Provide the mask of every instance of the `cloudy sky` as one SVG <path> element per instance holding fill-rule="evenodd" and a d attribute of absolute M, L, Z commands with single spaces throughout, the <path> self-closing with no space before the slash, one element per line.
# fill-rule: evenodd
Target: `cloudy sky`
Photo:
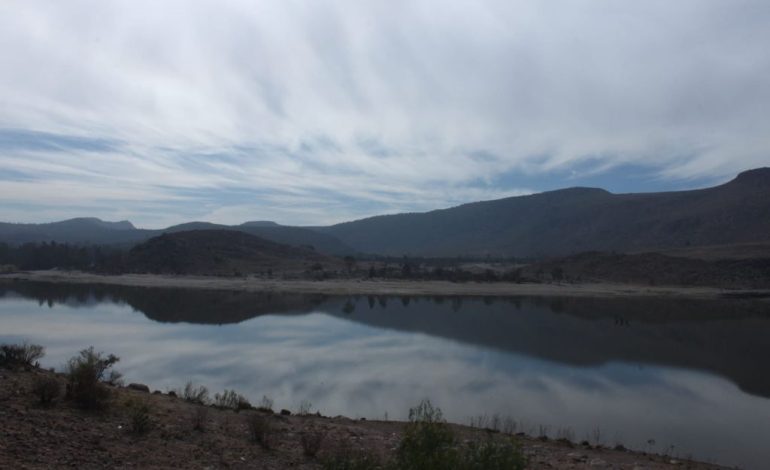
<path fill-rule="evenodd" d="M 687 189 L 723 182 L 741 170 L 770 164 L 770 2 L 733 0 L 445 1 L 412 0 L 248 1 L 69 1 L 4 0 L 0 5 L 0 221 L 47 221 L 86 215 L 112 220 L 130 219 L 140 226 L 157 227 L 189 220 L 237 223 L 247 220 L 272 220 L 288 224 L 324 224 L 381 213 L 434 209 L 461 203 L 576 185 L 604 187 L 615 192 Z"/>

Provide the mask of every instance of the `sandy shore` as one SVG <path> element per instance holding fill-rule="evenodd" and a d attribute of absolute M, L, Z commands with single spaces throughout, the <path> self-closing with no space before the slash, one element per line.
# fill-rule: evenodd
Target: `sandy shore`
<path fill-rule="evenodd" d="M 740 291 L 709 287 L 673 287 L 602 283 L 556 284 L 478 283 L 474 282 L 456 283 L 440 281 L 366 280 L 340 279 L 319 281 L 305 280 L 271 280 L 255 278 L 234 278 L 137 274 L 115 275 L 103 275 L 81 272 L 49 271 L 33 271 L 0 275 L 0 280 L 23 280 L 58 283 L 99 284 L 146 287 L 168 287 L 198 289 L 233 290 L 255 292 L 320 293 L 332 295 L 425 295 L 498 296 L 588 296 L 595 297 L 640 296 L 700 298 L 717 298 L 726 293 L 756 293 L 761 291 Z"/>

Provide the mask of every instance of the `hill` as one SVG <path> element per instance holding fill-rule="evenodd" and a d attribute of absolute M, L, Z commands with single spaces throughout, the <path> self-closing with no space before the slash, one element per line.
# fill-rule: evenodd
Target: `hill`
<path fill-rule="evenodd" d="M 716 187 L 687 191 L 653 193 L 615 194 L 596 188 L 572 188 L 524 196 L 468 204 L 432 212 L 378 216 L 316 229 L 334 236 L 358 251 L 390 255 L 454 256 L 461 255 L 482 256 L 487 255 L 525 257 L 559 256 L 588 251 L 653 251 L 691 246 L 724 245 L 766 241 L 770 240 L 770 167 L 743 172 L 732 181 Z"/>
<path fill-rule="evenodd" d="M 327 227 L 291 227 L 264 221 L 247 222 L 240 225 L 223 225 L 204 222 L 192 222 L 157 230 L 136 229 L 130 222 L 106 222 L 90 217 L 45 224 L 16 224 L 0 223 L 0 242 L 15 243 L 54 241 L 81 244 L 111 244 L 132 245 L 162 234 L 193 230 L 223 230 L 244 232 L 275 242 L 301 247 L 312 247 L 319 252 L 332 255 L 363 253 L 396 256 L 495 256 L 537 258 L 568 255 L 590 251 L 644 252 L 689 250 L 688 257 L 704 256 L 702 251 L 691 248 L 720 246 L 718 257 L 734 252 L 732 245 L 749 257 L 748 245 L 770 243 L 770 167 L 743 172 L 728 183 L 711 188 L 673 192 L 618 194 L 595 188 L 571 188 L 524 196 L 472 203 L 430 212 L 377 216 Z"/>
<path fill-rule="evenodd" d="M 155 237 L 132 248 L 127 255 L 126 268 L 132 272 L 142 272 L 162 274 L 221 275 L 243 275 L 258 272 L 295 272 L 309 270 L 315 265 L 321 265 L 326 268 L 335 267 L 341 268 L 343 264 L 340 260 L 317 253 L 311 250 L 276 243 L 243 232 L 231 230 L 193 230 L 166 234 Z"/>
<path fill-rule="evenodd" d="M 229 230 L 245 232 L 274 242 L 315 249 L 322 253 L 334 255 L 346 255 L 355 251 L 331 235 L 299 227 L 282 226 L 273 222 L 259 221 L 230 226 L 205 222 L 191 222 L 157 230 L 136 229 L 129 221 L 113 222 L 103 221 L 97 218 L 76 218 L 59 222 L 32 224 L 0 223 L 0 242 L 15 245 L 33 242 L 37 243 L 55 241 L 59 243 L 67 243 L 83 245 L 116 245 L 131 246 L 162 234 L 193 230 Z"/>
<path fill-rule="evenodd" d="M 353 249 L 342 242 L 334 236 L 304 228 L 279 225 L 273 222 L 247 222 L 243 224 L 230 226 L 205 222 L 192 222 L 174 226 L 158 231 L 149 231 L 153 237 L 164 233 L 172 233 L 193 230 L 223 230 L 244 232 L 253 235 L 278 243 L 286 244 L 298 247 L 310 248 L 319 252 L 331 255 L 344 255 L 354 253 Z"/>
<path fill-rule="evenodd" d="M 70 219 L 52 223 L 28 224 L 0 223 L 0 242 L 19 244 L 30 242 L 43 242 L 54 241 L 62 243 L 93 244 L 116 244 L 130 242 L 136 240 L 138 230 L 129 221 L 111 222 L 103 221 L 97 218 L 84 218 Z"/>

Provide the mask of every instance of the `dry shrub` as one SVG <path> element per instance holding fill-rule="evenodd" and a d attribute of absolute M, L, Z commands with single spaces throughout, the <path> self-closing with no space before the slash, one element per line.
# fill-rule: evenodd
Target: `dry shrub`
<path fill-rule="evenodd" d="M 105 357 L 103 352 L 95 352 L 93 347 L 80 351 L 78 356 L 71 358 L 67 365 L 68 382 L 67 389 L 67 396 L 75 401 L 81 408 L 93 410 L 101 410 L 107 406 L 110 393 L 102 382 L 115 381 L 119 374 L 109 370 L 120 360 L 116 356 L 111 354 Z"/>
<path fill-rule="evenodd" d="M 20 345 L 16 344 L 4 344 L 0 345 L 0 367 L 12 368 L 19 367 L 29 367 L 37 365 L 37 361 L 43 357 L 45 353 L 44 347 L 36 344 L 29 344 L 25 342 Z"/>
<path fill-rule="evenodd" d="M 309 457 L 315 457 L 320 450 L 327 433 L 325 430 L 312 427 L 307 427 L 300 435 L 300 441 L 305 455 Z"/>
<path fill-rule="evenodd" d="M 275 428 L 272 420 L 272 416 L 259 413 L 250 413 L 247 419 L 247 424 L 250 440 L 266 449 L 272 448 L 274 441 Z"/>
<path fill-rule="evenodd" d="M 58 398 L 61 392 L 61 386 L 59 381 L 55 377 L 47 376 L 39 376 L 34 379 L 32 390 L 33 394 L 37 396 L 40 404 L 47 405 L 51 404 L 54 400 Z"/>
<path fill-rule="evenodd" d="M 204 432 L 207 428 L 208 420 L 209 409 L 205 407 L 201 406 L 195 408 L 192 416 L 193 430 Z"/>
<path fill-rule="evenodd" d="M 186 383 L 186 384 L 182 392 L 182 396 L 184 400 L 193 403 L 203 405 L 208 405 L 210 401 L 208 389 L 204 386 L 196 386 L 190 381 Z"/>

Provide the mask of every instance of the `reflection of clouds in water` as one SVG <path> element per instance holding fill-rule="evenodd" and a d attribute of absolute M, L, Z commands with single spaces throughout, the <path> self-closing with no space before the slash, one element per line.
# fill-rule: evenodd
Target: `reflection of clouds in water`
<path fill-rule="evenodd" d="M 652 437 L 661 445 L 675 444 L 682 452 L 692 451 L 699 456 L 719 456 L 728 449 L 731 457 L 766 452 L 756 441 L 770 431 L 769 401 L 747 395 L 729 382 L 712 375 L 679 369 L 618 363 L 597 367 L 577 367 L 460 343 L 423 334 L 375 328 L 318 312 L 294 316 L 269 315 L 226 326 L 156 323 L 124 306 L 109 303 L 83 310 L 60 304 L 53 308 L 14 298 L 0 299 L 0 341 L 27 339 L 47 346 L 46 366 L 57 366 L 87 345 L 121 356 L 120 369 L 129 381 L 143 382 L 157 389 L 181 387 L 188 379 L 209 387 L 213 392 L 232 387 L 257 402 L 263 393 L 274 398 L 276 406 L 295 408 L 305 399 L 326 414 L 380 418 L 387 412 L 390 418 L 405 418 L 407 408 L 426 396 L 441 407 L 449 419 L 464 423 L 472 416 L 498 413 L 511 416 L 529 426 L 573 427 L 579 440 L 598 425 L 608 440 L 621 436 L 625 443 L 639 447 Z"/>

